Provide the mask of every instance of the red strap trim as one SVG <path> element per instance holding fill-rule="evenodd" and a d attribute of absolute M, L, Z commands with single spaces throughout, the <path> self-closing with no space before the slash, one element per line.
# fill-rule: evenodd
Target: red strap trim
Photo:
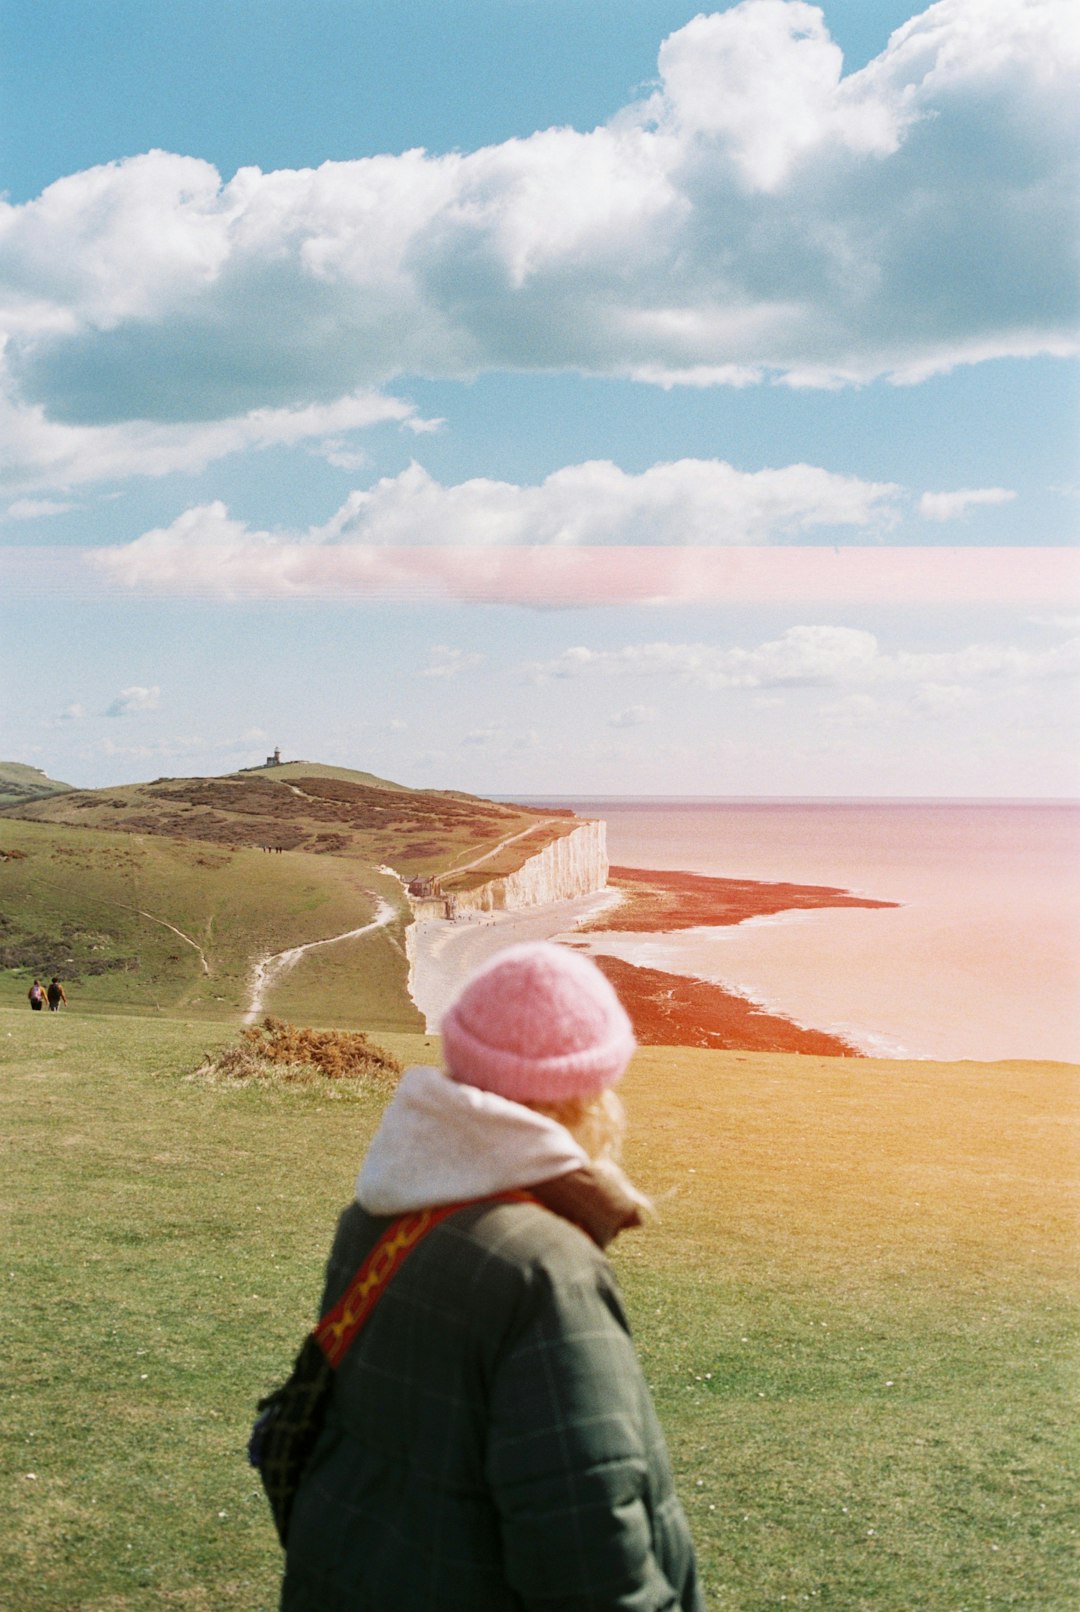
<path fill-rule="evenodd" d="M 391 1278 L 410 1253 L 436 1225 L 456 1212 L 477 1202 L 536 1202 L 526 1191 L 510 1191 L 487 1199 L 471 1200 L 427 1208 L 400 1217 L 392 1223 L 374 1245 L 341 1298 L 321 1319 L 312 1333 L 331 1367 L 337 1367 L 384 1292 Z"/>

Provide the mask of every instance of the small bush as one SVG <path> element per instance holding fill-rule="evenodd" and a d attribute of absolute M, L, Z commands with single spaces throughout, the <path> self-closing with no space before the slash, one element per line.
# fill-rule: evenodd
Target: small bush
<path fill-rule="evenodd" d="M 333 1095 L 343 1095 L 349 1087 L 392 1084 L 404 1069 L 400 1061 L 361 1032 L 325 1031 L 295 1026 L 268 1015 L 259 1026 L 246 1026 L 241 1032 L 241 1042 L 206 1057 L 193 1077 L 214 1084 L 237 1085 L 257 1084 L 315 1088 Z"/>

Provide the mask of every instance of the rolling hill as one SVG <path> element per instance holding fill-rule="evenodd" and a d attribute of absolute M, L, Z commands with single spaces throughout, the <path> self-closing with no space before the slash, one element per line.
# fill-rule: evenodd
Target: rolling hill
<path fill-rule="evenodd" d="M 51 779 L 39 768 L 15 762 L 0 762 L 0 806 L 17 805 L 69 791 L 74 786 Z"/>
<path fill-rule="evenodd" d="M 256 964 L 279 952 L 372 926 L 367 932 L 308 953 L 277 984 L 264 1005 L 285 1018 L 349 1027 L 416 1029 L 421 1022 L 408 994 L 404 934 L 410 915 L 402 881 L 466 868 L 513 836 L 557 837 L 575 827 L 575 820 L 453 792 L 415 790 L 365 773 L 300 761 L 215 777 L 163 778 L 141 784 L 22 797 L 0 809 L 0 1001 L 20 1001 L 34 975 L 60 974 L 81 1011 L 179 1014 L 210 1019 L 235 1018 L 250 1008 Z"/>

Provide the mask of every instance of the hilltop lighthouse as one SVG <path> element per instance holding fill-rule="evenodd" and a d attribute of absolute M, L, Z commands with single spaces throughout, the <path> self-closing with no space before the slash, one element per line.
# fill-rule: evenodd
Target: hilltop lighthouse
<path fill-rule="evenodd" d="M 278 766 L 282 765 L 280 747 L 276 747 L 272 755 L 268 756 L 265 763 L 266 767 L 274 766 Z"/>

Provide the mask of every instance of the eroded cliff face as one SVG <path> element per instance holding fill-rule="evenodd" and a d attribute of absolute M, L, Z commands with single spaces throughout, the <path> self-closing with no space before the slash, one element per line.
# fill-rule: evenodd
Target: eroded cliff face
<path fill-rule="evenodd" d="M 528 858 L 512 873 L 493 878 L 467 891 L 451 892 L 441 899 L 409 898 L 415 918 L 421 919 L 524 909 L 597 893 L 606 887 L 609 867 L 606 843 L 606 823 L 601 820 L 587 820 Z"/>
<path fill-rule="evenodd" d="M 526 860 L 517 872 L 494 880 L 458 898 L 459 910 L 470 911 L 516 910 L 593 894 L 605 888 L 609 869 L 606 845 L 606 822 L 591 819 Z"/>
<path fill-rule="evenodd" d="M 406 951 L 409 962 L 409 991 L 431 1034 L 437 1033 L 445 1010 L 470 974 L 503 946 L 516 939 L 541 939 L 574 927 L 576 913 L 591 910 L 590 897 L 602 900 L 609 871 L 604 821 L 586 819 L 527 857 L 522 850 L 522 863 L 514 872 L 501 874 L 454 892 L 452 876 L 447 877 L 447 887 L 426 895 L 408 894 L 415 921 L 406 930 Z M 480 875 L 482 866 L 469 871 L 468 882 Z M 499 854 L 505 865 L 506 848 Z M 460 917 L 464 922 L 446 922 Z"/>

